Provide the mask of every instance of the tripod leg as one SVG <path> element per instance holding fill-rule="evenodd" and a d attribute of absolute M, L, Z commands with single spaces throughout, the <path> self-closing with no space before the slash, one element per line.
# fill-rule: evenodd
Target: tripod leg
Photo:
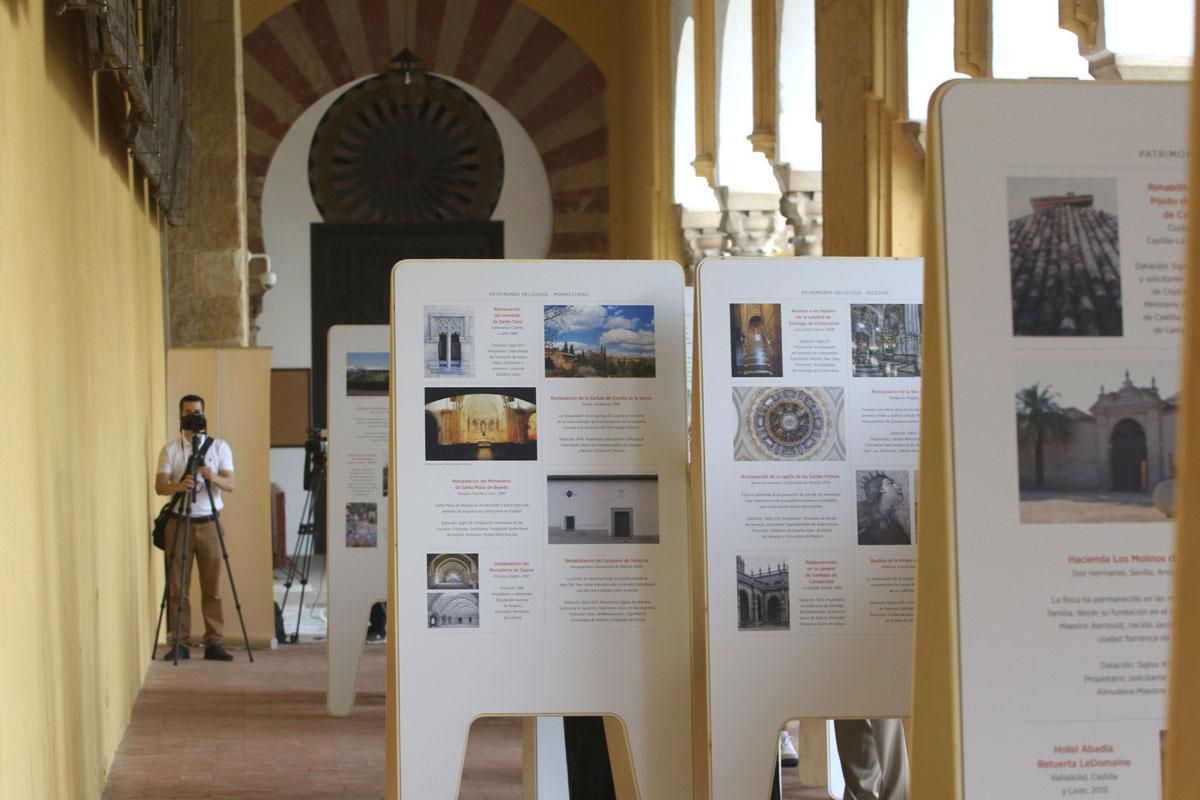
<path fill-rule="evenodd" d="M 163 595 L 161 600 L 159 613 L 154 636 L 152 640 L 152 647 L 151 660 L 153 661 L 166 610 L 170 601 L 171 596 L 170 589 L 170 574 L 174 553 L 172 548 L 172 553 L 164 553 L 164 565 L 165 569 Z"/>
<path fill-rule="evenodd" d="M 303 542 L 303 537 L 310 528 L 306 523 L 310 519 L 315 501 L 313 493 L 310 489 L 305 499 L 299 518 L 300 522 L 297 531 L 297 540 L 292 555 L 288 559 L 287 575 L 284 581 L 285 593 L 280 604 L 281 610 L 286 608 L 287 603 L 298 569 L 298 565 Z"/>
<path fill-rule="evenodd" d="M 223 527 L 220 520 L 220 513 L 217 509 L 210 484 L 206 482 L 205 487 L 209 501 L 209 505 L 212 510 L 218 537 L 218 541 L 221 552 L 239 620 L 249 660 L 252 664 L 254 660 L 243 615 L 232 571 L 223 531 Z"/>
<path fill-rule="evenodd" d="M 289 640 L 293 643 L 299 643 L 299 631 L 302 619 L 303 607 L 315 544 L 316 533 L 318 528 L 317 508 L 323 489 L 324 472 L 323 467 L 318 466 L 314 471 L 307 507 L 307 515 L 302 521 L 308 537 L 302 548 L 298 548 L 303 554 L 298 558 L 301 588 L 295 630 Z"/>
<path fill-rule="evenodd" d="M 238 615 L 246 649 L 250 662 L 253 663 L 254 659 L 252 649 L 250 644 L 242 610 L 231 568 L 230 561 L 218 512 L 214 514 L 219 543 L 236 609 Z M 211 489 L 209 494 L 211 503 Z"/>
<path fill-rule="evenodd" d="M 299 597 L 295 630 L 291 637 L 291 643 L 299 643 L 299 630 L 302 618 L 303 605 L 308 581 L 309 567 L 314 547 L 314 538 L 312 523 L 307 526 L 308 534 L 299 561 L 302 565 L 299 570 L 301 587 Z"/>
<path fill-rule="evenodd" d="M 176 542 L 176 537 L 172 537 L 172 546 L 169 552 L 164 551 L 164 564 L 165 570 L 163 594 L 154 636 L 152 640 L 152 646 L 151 661 L 153 661 L 158 640 L 166 610 L 170 601 L 170 570 L 174 555 L 174 546 Z M 178 494 L 176 500 L 172 502 L 177 502 Z"/>

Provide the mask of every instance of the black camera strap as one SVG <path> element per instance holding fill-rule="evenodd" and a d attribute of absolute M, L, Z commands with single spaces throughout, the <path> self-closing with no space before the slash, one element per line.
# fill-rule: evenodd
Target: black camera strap
<path fill-rule="evenodd" d="M 205 435 L 205 440 L 198 451 L 194 451 L 192 456 L 193 462 L 193 470 L 203 465 L 203 462 L 208 450 L 215 440 L 214 437 Z"/>
<path fill-rule="evenodd" d="M 193 451 L 192 455 L 189 459 L 190 467 L 190 471 L 185 464 L 185 475 L 193 473 L 203 466 L 207 452 L 214 441 L 214 437 L 205 436 L 205 440 L 197 451 L 194 447 L 194 433 L 193 438 Z M 197 488 L 194 484 L 192 492 L 192 500 L 195 501 Z"/>

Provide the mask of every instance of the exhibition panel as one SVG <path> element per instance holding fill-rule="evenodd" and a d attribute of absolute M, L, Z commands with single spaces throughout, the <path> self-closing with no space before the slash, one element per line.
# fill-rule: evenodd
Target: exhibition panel
<path fill-rule="evenodd" d="M 692 767 L 689 737 L 692 711 L 688 569 L 683 274 L 677 264 L 662 262 L 540 262 L 404 261 L 393 272 L 391 512 L 405 523 L 395 541 L 391 620 L 399 796 L 436 799 L 456 797 L 468 726 L 479 715 L 606 715 L 615 780 L 635 784 L 640 797 L 691 797 Z"/>
<path fill-rule="evenodd" d="M 1166 796 L 1177 797 L 1190 791 L 1194 781 L 1193 754 L 1200 751 L 1200 732 L 1190 723 L 1200 712 L 1200 684 L 1195 679 L 1200 663 L 1200 494 L 1181 492 L 1178 498 L 1176 536 L 1176 570 L 1173 615 L 1174 622 L 1171 656 L 1166 767 Z M 1181 485 L 1187 485 L 1200 475 L 1200 438 L 1196 433 L 1200 415 L 1200 339 L 1194 327 L 1183 337 L 1181 395 L 1186 399 L 1180 410 L 1178 477 Z M 1196 319 L 1200 310 L 1200 243 L 1194 235 L 1188 239 L 1185 318 Z M 1193 149 L 1200 140 L 1200 120 L 1192 113 L 1190 144 Z M 1191 85 L 1191 106 L 1195 110 L 1200 87 L 1194 80 Z M 1191 161 L 1189 168 L 1190 185 L 1196 185 L 1197 163 Z"/>
<path fill-rule="evenodd" d="M 387 503 L 388 465 L 389 327 L 379 326 L 332 326 L 328 339 L 328 448 L 326 473 L 326 542 L 328 565 L 328 711 L 333 716 L 349 716 L 354 704 L 355 687 L 371 605 L 387 598 L 388 507 Z M 313 490 L 319 497 L 321 486 Z"/>
<path fill-rule="evenodd" d="M 698 325 L 701 446 L 707 617 L 707 698 L 712 797 L 768 797 L 780 725 L 796 717 L 878 719 L 909 714 L 916 557 L 918 416 L 922 367 L 922 267 L 919 259 L 707 259 L 700 268 Z"/>
<path fill-rule="evenodd" d="M 1130 799 L 1162 796 L 1162 753 L 1174 554 L 1172 528 L 1186 219 L 1187 91 L 1182 85 L 972 81 L 951 84 L 936 96 L 931 124 L 934 228 L 928 298 L 938 320 L 927 354 L 922 446 L 928 513 L 923 517 L 917 670 L 955 676 L 942 687 L 917 677 L 914 792 L 935 797 L 1017 796 L 1041 799 L 1083 793 Z"/>

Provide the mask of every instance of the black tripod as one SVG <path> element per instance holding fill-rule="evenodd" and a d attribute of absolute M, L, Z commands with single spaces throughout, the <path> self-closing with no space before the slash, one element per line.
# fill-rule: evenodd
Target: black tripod
<path fill-rule="evenodd" d="M 326 456 L 320 430 L 309 429 L 309 438 L 305 445 L 306 455 L 304 486 L 307 493 L 302 509 L 295 547 L 288 559 L 287 575 L 284 581 L 285 592 L 281 602 L 281 611 L 286 608 L 287 601 L 295 579 L 299 576 L 300 589 L 295 631 L 286 638 L 288 643 L 298 643 L 304 601 L 317 535 L 320 529 L 321 522 L 317 507 L 323 495 L 326 467 Z"/>
<path fill-rule="evenodd" d="M 173 664 L 178 666 L 181 641 L 179 635 L 179 629 L 182 618 L 184 598 L 190 589 L 188 562 L 191 556 L 191 508 L 196 499 L 198 474 L 197 454 L 205 452 L 207 447 L 196 448 L 195 438 L 202 433 L 194 433 L 193 438 L 193 447 L 183 474 L 192 476 L 194 482 L 191 490 L 177 493 L 173 498 L 174 528 L 171 551 L 165 554 L 166 576 L 159 617 L 153 642 L 157 643 L 164 613 L 170 600 L 171 564 L 178 548 L 179 558 L 180 592 L 177 598 L 175 640 L 172 650 Z M 230 563 L 219 512 L 215 504 L 210 483 L 206 481 L 205 487 L 218 535 L 218 539 L 250 663 L 254 660 Z M 183 528 L 182 538 L 180 532 L 181 523 Z"/>

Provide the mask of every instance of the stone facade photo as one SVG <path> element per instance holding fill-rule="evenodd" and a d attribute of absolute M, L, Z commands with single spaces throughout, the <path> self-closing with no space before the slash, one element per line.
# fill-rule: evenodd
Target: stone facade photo
<path fill-rule="evenodd" d="M 613 475 L 547 475 L 548 544 L 658 544 L 659 537 L 658 475 Z"/>
<path fill-rule="evenodd" d="M 1112 391 L 1099 384 L 1085 410 L 1072 403 L 1087 390 L 1056 386 L 1052 380 L 1023 381 L 1015 396 L 1018 457 L 1022 522 L 1031 523 L 1167 521 L 1167 517 L 1153 506 L 1153 490 L 1174 476 L 1174 458 L 1178 403 L 1178 392 L 1168 395 L 1154 374 L 1141 386 L 1126 369 L 1123 380 Z M 1156 374 L 1173 383 L 1177 380 L 1173 364 L 1160 364 Z M 1083 362 L 1075 368 L 1097 372 Z M 1116 372 L 1106 363 L 1103 372 Z"/>
<path fill-rule="evenodd" d="M 737 582 L 738 630 L 782 631 L 790 628 L 789 568 L 785 556 L 772 556 L 764 554 L 737 555 Z"/>
<path fill-rule="evenodd" d="M 475 377 L 475 346 L 474 315 L 471 309 L 458 307 L 427 306 L 424 310 L 424 321 L 423 340 L 426 377 Z"/>

